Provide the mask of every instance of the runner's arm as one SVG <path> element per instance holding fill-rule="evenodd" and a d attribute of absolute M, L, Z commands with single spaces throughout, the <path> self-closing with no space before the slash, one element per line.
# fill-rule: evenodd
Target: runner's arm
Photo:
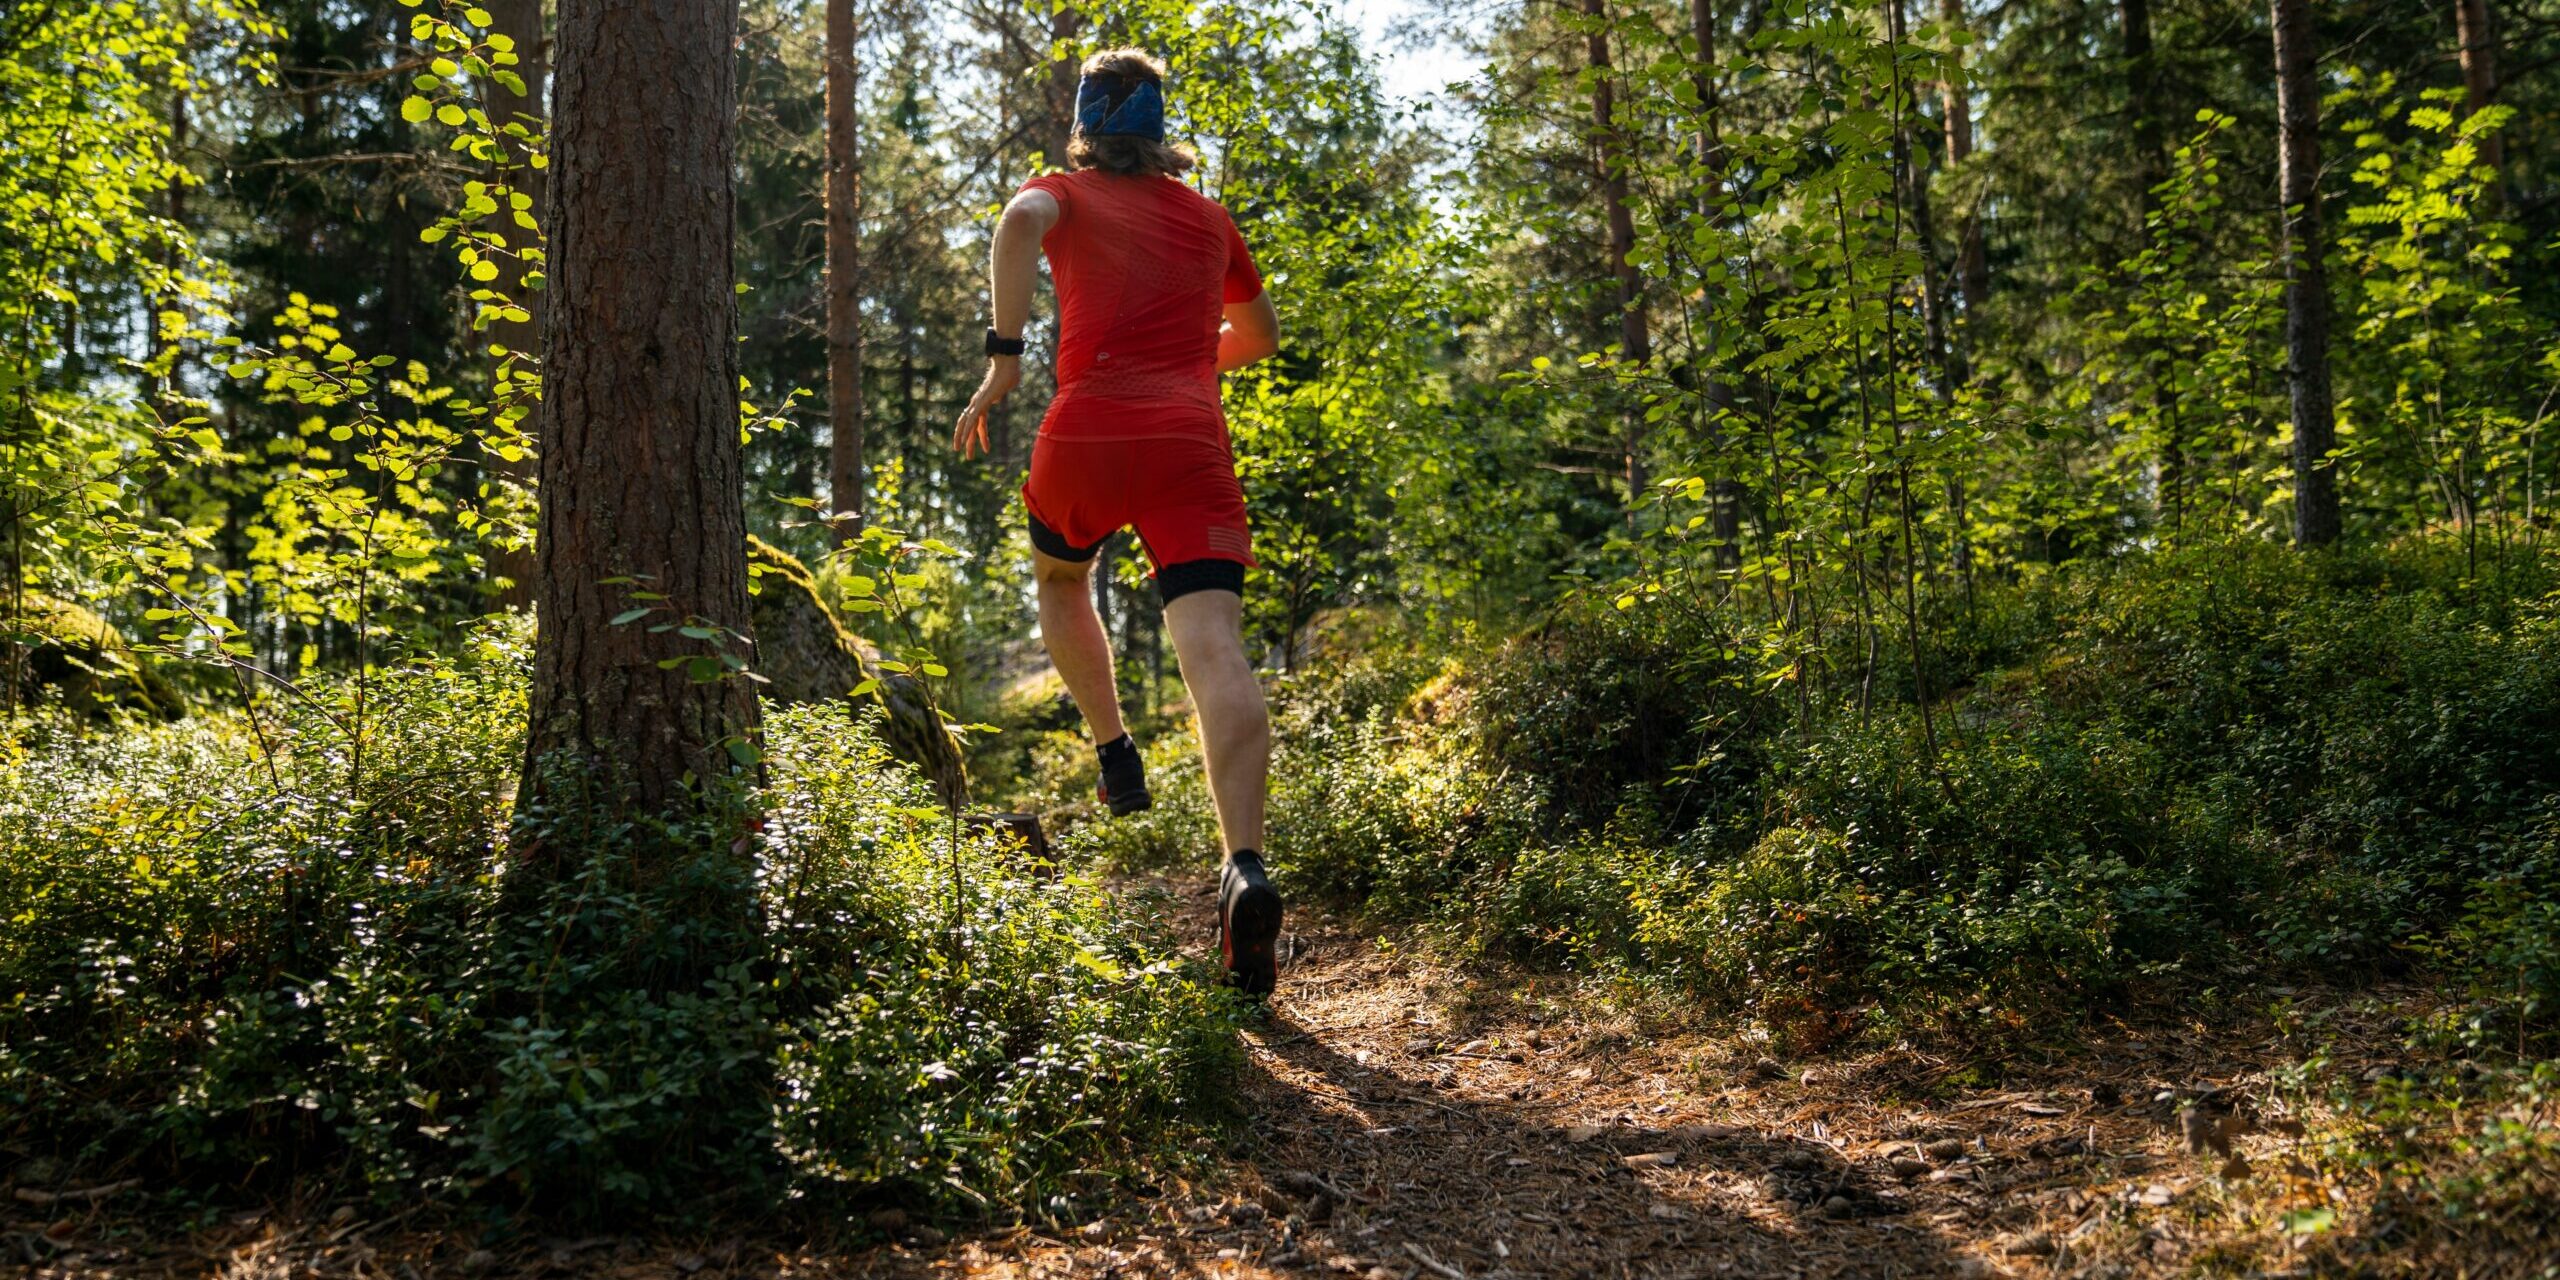
<path fill-rule="evenodd" d="M 994 237 L 990 264 L 993 328 L 1001 337 L 1019 338 L 1028 322 L 1043 238 L 1060 218 L 1061 210 L 1052 194 L 1037 189 L 1020 192 L 1005 208 Z M 1020 383 L 1020 356 L 991 356 L 984 380 L 956 424 L 953 445 L 965 458 L 987 449 L 986 415 Z"/>
<path fill-rule="evenodd" d="M 1221 374 L 1252 364 L 1276 353 L 1279 346 L 1279 319 L 1266 290 L 1247 302 L 1226 304 L 1223 309 L 1224 322 L 1220 331 L 1216 370 Z"/>
<path fill-rule="evenodd" d="M 1062 211 L 1055 197 L 1046 191 L 1034 189 L 1021 192 L 1005 207 L 994 236 L 991 258 L 991 286 L 994 328 L 1004 337 L 1020 337 L 1028 321 L 1045 236 L 1058 222 Z"/>

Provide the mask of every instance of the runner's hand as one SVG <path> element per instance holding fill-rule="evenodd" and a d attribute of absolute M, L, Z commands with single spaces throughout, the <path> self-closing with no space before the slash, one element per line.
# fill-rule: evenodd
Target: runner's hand
<path fill-rule="evenodd" d="M 1020 358 L 1013 356 L 993 356 L 990 361 L 986 375 L 971 401 L 958 418 L 953 439 L 953 446 L 964 459 L 988 451 L 987 413 L 1005 399 L 1021 380 Z"/>

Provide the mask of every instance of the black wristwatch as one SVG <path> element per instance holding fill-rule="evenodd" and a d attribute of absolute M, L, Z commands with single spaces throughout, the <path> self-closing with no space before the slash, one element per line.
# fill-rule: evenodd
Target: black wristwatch
<path fill-rule="evenodd" d="M 985 337 L 985 353 L 990 356 L 1020 356 L 1025 353 L 1026 345 L 1025 340 L 1019 337 L 1007 338 L 1002 336 L 993 328 L 988 328 Z"/>

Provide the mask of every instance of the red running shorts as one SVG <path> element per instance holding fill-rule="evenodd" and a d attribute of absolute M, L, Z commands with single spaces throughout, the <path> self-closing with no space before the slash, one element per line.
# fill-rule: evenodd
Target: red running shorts
<path fill-rule="evenodd" d="M 1163 595 L 1169 600 L 1186 590 L 1213 587 L 1240 591 L 1243 568 L 1254 564 L 1244 498 L 1229 448 L 1221 441 L 1176 437 L 1124 440 L 1063 440 L 1044 434 L 1036 439 L 1023 495 L 1030 514 L 1033 545 L 1044 554 L 1067 561 L 1089 561 L 1113 532 L 1133 526 L 1157 571 Z"/>

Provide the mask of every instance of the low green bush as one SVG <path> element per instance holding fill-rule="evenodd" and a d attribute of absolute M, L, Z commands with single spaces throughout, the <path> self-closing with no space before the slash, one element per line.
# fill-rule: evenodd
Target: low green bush
<path fill-rule="evenodd" d="M 2449 961 L 2442 938 L 2526 976 L 2497 1018 L 2551 1008 L 2541 980 L 2553 933 L 2549 816 L 2560 793 L 2560 557 L 2471 564 L 2444 539 L 2316 556 L 2249 541 L 2072 568 L 1929 605 L 1936 751 L 1899 676 L 1881 679 L 1873 706 L 1818 703 L 1808 724 L 1787 689 L 1757 691 L 1732 669 L 1730 627 L 1708 610 L 1650 599 L 1627 609 L 1570 603 L 1526 635 L 1463 655 L 1454 674 L 1412 669 L 1383 689 L 1374 663 L 1281 682 L 1273 791 L 1273 864 L 1296 886 L 1429 926 L 1459 946 L 1711 997 L 1718 1006 L 1820 1021 L 1996 1021 L 2020 1028 L 2120 1000 L 2140 983 L 2205 985 L 2240 972 L 2353 975 Z M 1205 797 L 1176 786 L 1154 830 L 1205 822 Z M 1902 670 L 1894 639 L 1878 672 Z"/>
<path fill-rule="evenodd" d="M 794 1180 L 868 1194 L 883 1185 L 950 1209 L 1065 1214 L 1072 1199 L 1167 1149 L 1162 1139 L 1184 1120 L 1223 1120 L 1222 1086 L 1242 1064 L 1234 1033 L 1237 1007 L 1206 970 L 1178 963 L 1160 924 L 1109 887 L 1079 874 L 1043 879 L 1046 870 L 997 855 L 987 842 L 958 839 L 918 787 L 842 711 L 802 712 L 776 723 L 768 911 L 783 970 L 804 993 L 784 1029 L 776 1123 Z"/>
<path fill-rule="evenodd" d="M 2560 799 L 2545 799 L 2534 816 L 2532 833 L 2518 841 L 2505 873 L 2477 882 L 2459 917 L 2439 933 L 2419 940 L 2421 951 L 2462 983 L 2465 1002 L 2448 1006 L 2427 1030 L 2428 1041 L 2469 1053 L 2508 1052 L 2524 1058 L 2560 1049 Z"/>
<path fill-rule="evenodd" d="M 760 1210 L 785 1199 L 884 1201 L 968 1215 L 1053 1213 L 1205 1117 L 1235 1056 L 1229 998 L 1173 962 L 1170 942 L 1145 914 L 1088 880 L 1048 878 L 987 838 L 959 832 L 847 707 L 790 709 L 768 720 L 771 784 L 721 821 L 678 826 L 574 806 L 510 818 L 524 712 L 522 642 L 492 634 L 469 657 L 375 676 L 362 755 L 311 706 L 104 733 L 63 716 L 22 723 L 0 752 L 0 1144 L 77 1172 L 152 1171 L 169 1187 L 360 1181 L 381 1197 L 466 1197 L 572 1215 Z M 529 875 L 510 850 L 540 846 L 562 873 Z"/>
<path fill-rule="evenodd" d="M 1714 820 L 1751 792 L 1765 763 L 1763 744 L 1788 713 L 1776 700 L 1755 692 L 1739 658 L 1735 620 L 1709 607 L 1666 596 L 1623 610 L 1604 600 L 1576 595 L 1540 626 L 1500 647 L 1464 680 L 1464 715 L 1472 750 L 1487 768 L 1535 783 L 1545 803 L 1564 821 L 1588 826 L 1611 818 L 1632 801 L 1656 810 L 1674 827 Z"/>

